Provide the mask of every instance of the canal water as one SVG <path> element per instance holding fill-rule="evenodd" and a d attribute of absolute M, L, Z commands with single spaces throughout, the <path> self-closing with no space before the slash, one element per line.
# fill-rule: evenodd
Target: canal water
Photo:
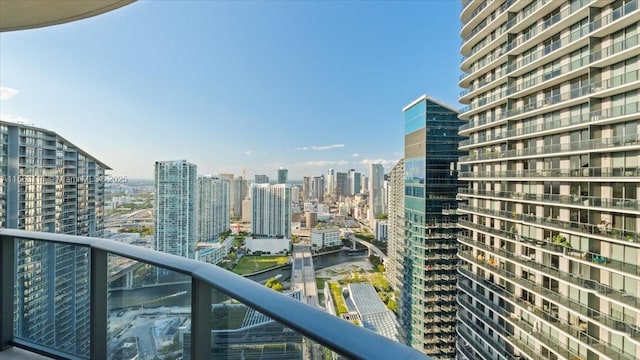
<path fill-rule="evenodd" d="M 126 308 L 138 307 L 151 308 L 165 306 L 176 306 L 189 307 L 191 303 L 191 298 L 190 294 L 191 286 L 191 282 L 183 282 L 181 283 L 159 284 L 155 285 L 130 289 L 118 289 L 109 291 L 108 303 L 111 310 Z M 348 250 L 338 252 L 314 256 L 314 267 L 316 271 L 332 266 L 352 262 L 362 261 L 367 258 L 367 252 L 350 253 Z M 247 277 L 252 280 L 261 283 L 277 275 L 281 275 L 282 281 L 288 281 L 291 276 L 291 265 L 286 266 Z M 221 294 L 214 292 L 213 302 L 217 303 L 225 300 Z"/>

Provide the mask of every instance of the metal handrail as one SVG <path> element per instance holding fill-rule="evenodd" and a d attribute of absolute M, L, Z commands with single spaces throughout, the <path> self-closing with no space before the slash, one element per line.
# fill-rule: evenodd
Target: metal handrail
<path fill-rule="evenodd" d="M 24 239 L 87 247 L 92 251 L 108 253 L 139 261 L 187 275 L 239 301 L 288 327 L 344 356 L 355 359 L 373 359 L 377 358 L 400 359 L 429 359 L 427 356 L 412 348 L 355 325 L 267 288 L 255 282 L 211 264 L 106 239 L 10 229 L 0 229 L 0 246 L 14 239 Z M 5 333 L 6 329 L 0 329 L 0 333 Z M 3 283 L 8 280 L 3 276 Z M 91 284 L 92 289 L 97 284 Z M 1 347 L 8 344 L 0 344 Z"/>

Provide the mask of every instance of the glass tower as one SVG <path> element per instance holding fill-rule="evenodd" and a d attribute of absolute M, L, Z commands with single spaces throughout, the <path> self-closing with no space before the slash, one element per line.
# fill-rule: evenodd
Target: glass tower
<path fill-rule="evenodd" d="M 404 159 L 404 180 L 398 181 L 392 172 L 392 186 L 403 184 L 403 216 L 398 216 L 398 201 L 391 201 L 392 224 L 390 249 L 394 249 L 392 264 L 397 264 L 396 282 L 401 283 L 399 315 L 403 328 L 407 330 L 407 342 L 413 347 L 436 359 L 454 359 L 456 339 L 455 327 L 456 321 L 457 242 L 456 195 L 460 185 L 457 179 L 458 144 L 462 139 L 457 133 L 461 123 L 455 110 L 423 95 L 403 109 L 405 122 Z M 404 232 L 397 230 L 398 225 L 394 225 L 397 219 L 404 219 Z"/>

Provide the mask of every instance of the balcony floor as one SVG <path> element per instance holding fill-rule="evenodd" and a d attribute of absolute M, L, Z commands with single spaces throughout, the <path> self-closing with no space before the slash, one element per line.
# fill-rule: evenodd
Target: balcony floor
<path fill-rule="evenodd" d="M 23 349 L 14 347 L 11 347 L 3 351 L 0 351 L 0 360 L 45 360 L 52 359 L 47 357 L 36 354 Z"/>

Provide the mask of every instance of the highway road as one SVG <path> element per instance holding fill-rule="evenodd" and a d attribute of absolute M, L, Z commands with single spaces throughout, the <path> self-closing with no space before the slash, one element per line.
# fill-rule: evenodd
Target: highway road
<path fill-rule="evenodd" d="M 351 241 L 355 241 L 360 243 L 367 247 L 370 251 L 373 251 L 376 255 L 382 259 L 383 263 L 386 262 L 387 256 L 387 255 L 374 245 L 367 241 L 357 238 L 355 235 L 351 234 L 346 235 L 348 236 Z"/>
<path fill-rule="evenodd" d="M 294 244 L 293 251 L 293 260 L 291 281 L 292 285 L 292 290 L 297 290 L 301 291 L 303 301 L 309 305 L 310 305 L 321 309 L 318 298 L 318 294 L 311 250 L 309 245 Z"/>

